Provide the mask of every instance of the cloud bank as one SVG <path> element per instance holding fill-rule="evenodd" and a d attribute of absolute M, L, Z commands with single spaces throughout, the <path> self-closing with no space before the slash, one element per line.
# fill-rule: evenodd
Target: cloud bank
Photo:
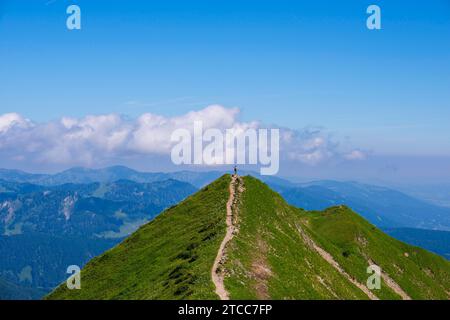
<path fill-rule="evenodd" d="M 170 162 L 170 154 L 173 143 L 170 138 L 173 131 L 180 128 L 192 130 L 194 121 L 202 121 L 205 129 L 214 128 L 224 131 L 228 129 L 267 128 L 280 128 L 280 151 L 282 160 L 311 165 L 317 165 L 335 158 L 345 161 L 365 160 L 366 154 L 358 149 L 345 149 L 326 132 L 322 130 L 308 128 L 301 130 L 296 130 L 274 126 L 265 126 L 257 121 L 243 122 L 239 120 L 240 109 L 228 108 L 217 105 L 212 105 L 200 110 L 189 112 L 180 116 L 168 117 L 150 113 L 146 113 L 137 118 L 132 119 L 116 114 L 92 115 L 81 118 L 64 117 L 56 121 L 37 123 L 17 113 L 0 114 L 0 157 L 5 160 L 28 163 L 75 166 L 97 166 L 103 163 L 110 163 L 128 158 L 152 155 L 166 157 Z"/>

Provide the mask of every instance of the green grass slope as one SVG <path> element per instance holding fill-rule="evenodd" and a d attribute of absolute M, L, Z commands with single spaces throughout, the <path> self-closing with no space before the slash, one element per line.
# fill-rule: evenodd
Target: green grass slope
<path fill-rule="evenodd" d="M 322 212 L 309 212 L 302 218 L 305 224 L 309 226 L 309 231 L 321 246 L 335 257 L 339 264 L 347 270 L 356 278 L 365 282 L 367 278 L 366 269 L 370 261 L 381 267 L 382 271 L 387 274 L 413 299 L 448 299 L 450 295 L 450 263 L 444 258 L 420 248 L 403 243 L 387 235 L 346 207 L 342 206 L 330 208 Z M 386 286 L 382 286 L 382 290 L 376 290 L 376 294 L 381 298 L 392 298 L 386 291 Z"/>
<path fill-rule="evenodd" d="M 369 299 L 369 295 L 382 299 L 402 299 L 399 291 L 383 279 L 381 289 L 369 291 L 359 285 L 365 285 L 369 275 L 366 270 L 370 263 L 376 263 L 388 277 L 413 299 L 448 299 L 450 288 L 450 263 L 441 257 L 393 239 L 344 206 L 330 208 L 321 212 L 310 212 L 288 205 L 280 196 L 259 180 L 246 176 L 243 180 L 243 190 L 237 193 L 237 232 L 226 247 L 226 260 L 221 269 L 225 271 L 225 287 L 232 299 Z M 64 283 L 46 298 L 51 299 L 217 299 L 211 277 L 211 269 L 226 230 L 226 205 L 229 195 L 230 175 L 222 177 L 174 207 L 167 210 L 151 222 L 143 226 L 125 241 L 87 264 L 81 275 L 81 290 L 68 290 Z"/>
<path fill-rule="evenodd" d="M 352 285 L 321 257 L 315 251 L 308 248 L 303 241 L 297 228 L 301 221 L 301 211 L 286 204 L 282 198 L 257 179 L 250 177 L 244 177 L 244 184 L 245 189 L 240 198 L 239 213 L 239 232 L 234 238 L 228 250 L 228 260 L 225 267 L 228 271 L 229 276 L 225 278 L 225 287 L 229 290 L 231 299 L 332 299 L 344 297 L 354 299 L 369 299 L 358 288 Z"/>
<path fill-rule="evenodd" d="M 46 298 L 48 299 L 215 299 L 214 287 L 209 275 L 220 243 L 225 233 L 225 226 L 226 204 L 228 198 L 229 176 L 223 176 L 194 195 L 161 214 L 151 222 L 143 226 L 123 242 L 114 248 L 89 262 L 81 273 L 81 290 L 68 290 L 64 283 Z"/>
<path fill-rule="evenodd" d="M 367 268 L 370 262 L 375 263 L 413 299 L 449 299 L 450 283 L 450 263 L 441 257 L 421 249 L 403 243 L 388 236 L 345 206 L 331 208 L 321 212 L 308 212 L 288 205 L 280 196 L 258 180 L 251 177 L 244 177 L 245 192 L 241 195 L 239 233 L 233 240 L 228 253 L 229 257 L 226 267 L 229 275 L 224 282 L 233 299 L 263 298 L 282 299 L 368 299 L 368 297 L 313 249 L 308 246 L 300 235 L 299 228 L 320 247 L 331 255 L 344 271 L 352 278 L 365 285 L 368 277 Z M 379 299 L 400 299 L 401 297 L 382 280 L 381 290 L 372 290 Z"/>

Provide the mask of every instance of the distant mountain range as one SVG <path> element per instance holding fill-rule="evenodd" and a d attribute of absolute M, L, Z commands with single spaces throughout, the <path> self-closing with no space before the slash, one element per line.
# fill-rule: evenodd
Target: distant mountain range
<path fill-rule="evenodd" d="M 321 181 L 299 184 L 294 187 L 291 186 L 287 187 L 268 183 L 283 196 L 290 204 L 310 210 L 321 210 L 330 206 L 344 204 L 358 212 L 371 222 L 380 227 L 404 227 L 443 230 L 450 231 L 450 208 L 437 206 L 433 204 L 423 201 L 417 199 L 395 190 L 388 188 L 352 182 Z"/>
<path fill-rule="evenodd" d="M 444 230 L 450 231 L 450 208 L 438 206 L 415 198 L 393 189 L 354 182 L 320 181 L 305 183 L 294 183 L 288 180 L 270 176 L 261 176 L 252 172 L 242 172 L 241 175 L 250 174 L 261 179 L 283 195 L 290 204 L 313 210 L 320 210 L 335 204 L 346 204 L 359 212 L 370 221 L 380 227 L 405 227 Z M 0 169 L 0 179 L 13 182 L 36 184 L 43 186 L 53 186 L 71 183 L 73 184 L 108 183 L 120 180 L 128 180 L 140 183 L 150 183 L 172 179 L 188 183 L 198 188 L 210 183 L 225 173 L 220 171 L 197 172 L 185 171 L 165 173 L 155 173 L 141 172 L 122 166 L 115 166 L 101 169 L 73 168 L 53 175 L 45 174 L 31 174 L 16 170 Z"/>
<path fill-rule="evenodd" d="M 59 173 L 53 174 L 32 174 L 17 170 L 0 169 L 0 179 L 21 183 L 28 183 L 46 186 L 59 185 L 70 183 L 75 184 L 86 184 L 98 182 L 102 183 L 113 182 L 120 180 L 128 180 L 140 183 L 150 183 L 158 181 L 163 181 L 172 179 L 189 183 L 197 187 L 201 187 L 218 178 L 223 173 L 218 171 L 204 172 L 200 172 L 182 171 L 170 173 L 157 173 L 141 172 L 122 166 L 114 166 L 101 169 L 90 169 L 78 167 L 69 169 Z"/>
<path fill-rule="evenodd" d="M 370 299 L 450 299 L 450 262 L 425 250 L 405 244 L 388 236 L 347 207 L 340 205 L 321 211 L 308 211 L 288 205 L 283 198 L 259 180 L 252 177 L 235 178 L 225 175 L 177 205 L 166 210 L 152 221 L 146 224 L 117 246 L 90 261 L 81 272 L 82 290 L 69 290 L 64 282 L 46 299 L 80 299 L 84 300 L 137 299 L 355 299 L 361 300 Z M 368 287 L 368 266 L 380 269 L 380 285 L 377 289 Z"/>
<path fill-rule="evenodd" d="M 12 285 L 0 289 L 0 299 L 26 299 L 30 298 L 37 299 L 54 288 L 59 283 L 64 279 L 68 277 L 67 271 L 67 267 L 71 265 L 77 265 L 81 267 L 94 257 L 106 251 L 118 243 L 122 239 L 102 239 L 90 237 L 74 236 L 53 236 L 51 235 L 30 233 L 12 236 L 0 236 L 0 255 L 5 258 L 0 260 L 0 278 Z"/>
<path fill-rule="evenodd" d="M 134 229 L 144 222 L 149 220 L 165 208 L 177 202 L 196 191 L 195 187 L 187 183 L 174 180 L 159 181 L 151 183 L 139 183 L 127 180 L 119 180 L 115 182 L 105 183 L 74 184 L 70 183 L 56 186 L 42 186 L 26 183 L 0 181 L 0 229 L 3 235 L 14 235 L 26 233 L 43 233 L 53 235 L 93 237 L 118 238 L 126 236 L 130 232 L 124 232 L 129 228 L 134 226 Z"/>
<path fill-rule="evenodd" d="M 382 230 L 394 238 L 416 246 L 421 247 L 430 251 L 438 254 L 450 260 L 450 232 L 446 231 L 431 230 L 408 228 L 386 228 Z"/>
<path fill-rule="evenodd" d="M 112 247 L 145 223 L 151 220 L 163 210 L 177 203 L 222 175 L 221 171 L 199 172 L 186 171 L 166 173 L 149 173 L 136 171 L 121 165 L 102 169 L 73 168 L 56 174 L 32 174 L 15 170 L 0 169 L 0 255 L 8 258 L 0 261 L 0 277 L 4 281 L 19 287 L 29 288 L 38 292 L 47 292 L 65 277 L 66 267 L 70 264 L 83 265 L 93 257 Z M 389 234 L 405 242 L 425 248 L 449 258 L 450 246 L 449 236 L 450 224 L 450 208 L 440 207 L 391 189 L 354 182 L 320 181 L 305 183 L 294 183 L 288 180 L 270 176 L 260 176 L 251 172 L 241 172 L 250 174 L 263 180 L 273 189 L 280 193 L 289 204 L 309 210 L 323 210 L 331 206 L 346 205 Z M 438 232 L 431 229 L 443 230 Z"/>
<path fill-rule="evenodd" d="M 0 278 L 0 300 L 31 300 L 40 299 L 47 291 L 37 289 L 28 287 L 20 286 L 12 282 L 10 282 L 4 279 Z"/>
<path fill-rule="evenodd" d="M 198 189 L 187 183 L 174 180 L 159 181 L 151 183 L 139 183 L 127 180 L 119 180 L 115 182 L 102 183 L 74 184 L 70 183 L 56 186 L 45 186 L 0 180 L 0 256 L 7 258 L 0 260 L 0 279 L 27 289 L 38 289 L 40 293 L 49 291 L 66 276 L 66 270 L 69 265 L 82 266 L 93 257 L 108 249 L 166 208 L 177 203 Z M 16 296 L 4 292 L 4 296 Z"/>

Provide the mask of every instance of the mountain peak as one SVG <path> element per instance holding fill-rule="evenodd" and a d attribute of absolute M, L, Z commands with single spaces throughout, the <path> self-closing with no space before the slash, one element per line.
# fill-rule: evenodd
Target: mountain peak
<path fill-rule="evenodd" d="M 368 299 L 448 299 L 450 263 L 442 258 L 424 250 L 404 244 L 388 236 L 345 206 L 337 206 L 321 211 L 307 211 L 287 205 L 283 198 L 258 179 L 249 176 L 241 177 L 224 175 L 181 202 L 165 211 L 152 221 L 142 227 L 119 245 L 88 263 L 82 272 L 82 290 L 68 290 L 63 283 L 47 299 L 187 299 Z M 380 289 L 371 290 L 367 287 L 368 267 L 375 265 L 381 269 L 382 283 Z"/>

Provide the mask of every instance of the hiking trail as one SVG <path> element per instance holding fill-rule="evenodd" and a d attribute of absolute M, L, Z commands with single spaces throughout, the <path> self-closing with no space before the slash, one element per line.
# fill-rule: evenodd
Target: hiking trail
<path fill-rule="evenodd" d="M 236 191 L 240 192 L 242 188 L 236 188 L 236 183 L 241 181 L 238 175 L 232 175 L 231 181 L 229 187 L 229 198 L 226 205 L 226 233 L 224 238 L 221 243 L 216 257 L 211 271 L 212 280 L 214 284 L 216 289 L 215 291 L 221 300 L 229 300 L 229 294 L 224 285 L 224 280 L 225 274 L 223 269 L 221 268 L 224 264 L 226 257 L 225 251 L 228 243 L 233 237 L 237 230 L 235 224 L 237 220 L 236 217 L 233 217 L 233 205 L 236 200 Z"/>

